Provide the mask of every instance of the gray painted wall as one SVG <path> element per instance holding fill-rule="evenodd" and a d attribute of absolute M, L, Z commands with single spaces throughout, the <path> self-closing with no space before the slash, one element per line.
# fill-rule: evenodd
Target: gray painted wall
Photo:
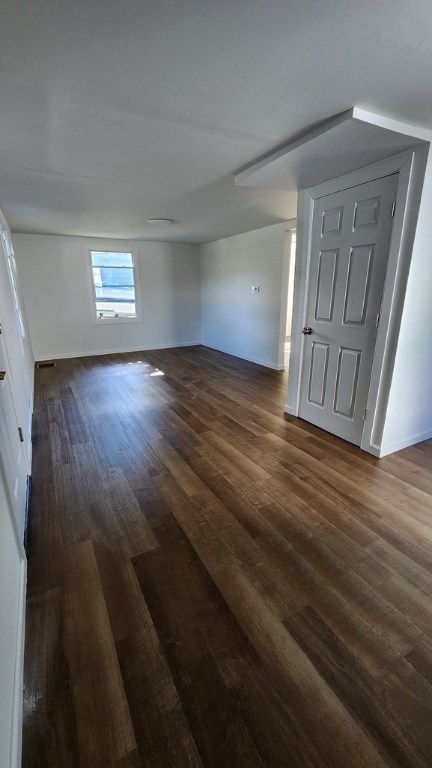
<path fill-rule="evenodd" d="M 32 337 L 34 355 L 36 360 L 175 346 L 199 343 L 201 338 L 199 256 L 198 245 L 110 240 L 62 236 L 15 234 L 14 239 L 17 262 L 23 288 Z M 102 250 L 136 250 L 138 258 L 142 312 L 141 321 L 116 323 L 93 322 L 89 258 L 89 249 Z"/>
<path fill-rule="evenodd" d="M 283 350 L 281 353 L 281 339 L 285 336 L 288 255 L 285 245 L 285 224 L 279 224 L 200 246 L 201 266 L 202 341 L 205 345 L 272 368 L 283 368 Z M 259 293 L 252 293 L 252 286 L 259 286 Z"/>

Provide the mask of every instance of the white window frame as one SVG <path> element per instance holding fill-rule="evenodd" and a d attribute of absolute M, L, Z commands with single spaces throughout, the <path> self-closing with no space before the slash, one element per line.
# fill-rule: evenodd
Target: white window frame
<path fill-rule="evenodd" d="M 92 247 L 87 249 L 87 257 L 91 307 L 91 313 L 92 323 L 101 327 L 110 324 L 122 324 L 142 322 L 142 311 L 140 281 L 139 268 L 139 257 L 137 249 L 129 246 L 113 248 L 111 243 L 106 246 L 102 245 Z M 134 278 L 135 299 L 136 313 L 136 317 L 99 317 L 96 307 L 96 295 L 93 277 L 92 260 L 92 252 L 105 252 L 103 251 L 114 253 L 130 253 L 132 256 L 132 266 Z"/>

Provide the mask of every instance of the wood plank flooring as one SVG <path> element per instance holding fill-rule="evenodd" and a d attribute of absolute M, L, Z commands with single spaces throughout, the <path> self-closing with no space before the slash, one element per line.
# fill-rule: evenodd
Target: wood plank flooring
<path fill-rule="evenodd" d="M 23 768 L 224 768 L 287 767 L 370 768 L 432 766 L 432 440 L 380 461 L 300 420 L 282 417 L 287 377 L 201 347 L 58 361 L 56 367 L 36 371 L 33 491 L 30 513 Z"/>

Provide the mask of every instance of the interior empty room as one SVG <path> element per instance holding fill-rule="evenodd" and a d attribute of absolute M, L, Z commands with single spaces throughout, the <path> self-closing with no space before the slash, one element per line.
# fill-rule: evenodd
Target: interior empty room
<path fill-rule="evenodd" d="M 20 1 L 2 4 L 0 187 L 0 768 L 429 768 L 432 764 L 432 283 L 432 87 L 432 7 L 427 0 L 359 2 L 289 0 L 68 2 Z"/>

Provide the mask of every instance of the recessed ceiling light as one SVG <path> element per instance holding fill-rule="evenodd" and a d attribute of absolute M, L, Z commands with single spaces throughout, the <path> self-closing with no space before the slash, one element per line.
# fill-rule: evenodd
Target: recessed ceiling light
<path fill-rule="evenodd" d="M 172 219 L 158 218 L 155 218 L 147 220 L 147 224 L 153 224 L 165 226 L 166 225 L 170 225 L 174 223 Z"/>

